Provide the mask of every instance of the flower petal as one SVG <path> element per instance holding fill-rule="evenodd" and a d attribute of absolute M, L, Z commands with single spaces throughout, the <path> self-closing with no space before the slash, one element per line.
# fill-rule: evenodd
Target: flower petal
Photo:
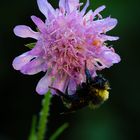
<path fill-rule="evenodd" d="M 65 0 L 68 1 L 69 11 L 71 12 L 77 9 L 79 5 L 79 0 Z"/>
<path fill-rule="evenodd" d="M 21 68 L 21 72 L 24 74 L 31 75 L 37 74 L 39 72 L 43 71 L 43 68 L 44 60 L 40 58 L 35 58 L 35 59 L 31 61 L 25 65 Z"/>
<path fill-rule="evenodd" d="M 59 75 L 61 74 L 57 74 L 56 78 L 55 76 L 55 82 L 54 80 L 53 87 L 54 87 L 58 89 L 64 93 L 65 93 L 66 89 L 68 85 L 69 79 L 67 75 L 65 73 L 62 78 L 62 76 Z"/>
<path fill-rule="evenodd" d="M 84 17 L 83 19 L 86 19 L 87 21 L 91 19 L 92 18 L 91 22 L 93 20 L 93 16 L 91 15 L 93 15 L 93 11 L 91 10 L 89 11 L 88 12 Z"/>
<path fill-rule="evenodd" d="M 103 6 L 101 6 L 94 11 L 92 16 L 95 17 L 97 15 L 106 8 L 104 4 Z"/>
<path fill-rule="evenodd" d="M 31 55 L 29 55 L 29 52 L 25 52 L 27 53 L 24 53 L 21 55 L 15 58 L 12 65 L 13 65 L 14 69 L 19 70 L 25 65 L 29 62 L 31 62 L 29 61 L 35 57 Z"/>
<path fill-rule="evenodd" d="M 121 60 L 119 55 L 111 51 L 105 51 L 102 57 L 102 61 L 106 63 L 109 67 L 113 65 L 111 64 L 119 63 L 120 61 Z"/>
<path fill-rule="evenodd" d="M 29 38 L 27 37 L 31 38 L 38 39 L 39 35 L 39 33 L 38 32 L 34 32 L 31 28 L 25 25 L 19 25 L 15 27 L 14 30 L 15 35 L 16 35 L 23 38 Z"/>
<path fill-rule="evenodd" d="M 102 61 L 100 62 L 104 64 L 102 65 L 104 65 L 108 68 L 114 64 L 117 63 L 119 63 L 121 59 L 120 56 L 113 51 L 111 51 L 113 50 L 106 47 L 102 47 L 101 54 L 100 53 L 100 58 L 98 58 Z"/>
<path fill-rule="evenodd" d="M 45 32 L 46 30 L 46 26 L 44 22 L 39 18 L 35 16 L 31 16 L 32 21 L 33 21 L 41 32 Z"/>
<path fill-rule="evenodd" d="M 47 15 L 50 14 L 53 16 L 56 16 L 56 13 L 54 9 L 50 4 L 50 2 L 49 4 L 47 0 L 37 0 L 38 6 L 40 10 L 45 16 L 46 18 L 50 17 Z"/>
<path fill-rule="evenodd" d="M 43 51 L 42 47 L 43 45 L 42 44 L 42 40 L 38 40 L 35 46 L 29 53 L 30 55 L 37 56 L 43 56 L 44 49 Z"/>
<path fill-rule="evenodd" d="M 48 92 L 49 88 L 48 86 L 51 86 L 52 82 L 52 76 L 48 75 L 48 73 L 46 73 L 46 75 L 39 81 L 37 85 L 36 90 L 38 94 L 42 95 Z"/>
<path fill-rule="evenodd" d="M 119 37 L 111 36 L 105 35 L 101 35 L 101 37 L 103 40 L 104 41 L 115 41 L 119 39 Z"/>
<path fill-rule="evenodd" d="M 89 0 L 87 0 L 86 4 L 82 10 L 81 9 L 81 14 L 84 15 L 86 11 L 89 6 Z"/>
<path fill-rule="evenodd" d="M 59 0 L 59 8 L 64 8 L 65 9 L 66 4 L 66 0 Z"/>
<path fill-rule="evenodd" d="M 64 14 L 66 10 L 67 14 L 68 13 L 70 12 L 69 5 L 69 1 L 67 0 L 60 0 L 59 3 L 59 7 L 62 13 Z"/>
<path fill-rule="evenodd" d="M 113 29 L 117 24 L 117 19 L 112 18 L 108 17 L 109 18 L 98 20 L 93 22 L 93 28 L 99 33 L 104 33 Z"/>

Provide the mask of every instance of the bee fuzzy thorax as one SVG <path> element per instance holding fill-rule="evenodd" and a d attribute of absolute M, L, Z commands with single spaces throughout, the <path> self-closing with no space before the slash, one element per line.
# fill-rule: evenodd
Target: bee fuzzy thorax
<path fill-rule="evenodd" d="M 88 105 L 90 109 L 95 109 L 100 107 L 100 105 L 104 103 L 109 97 L 109 91 L 107 90 L 100 89 L 96 89 L 96 93 L 95 91 L 94 96 L 92 100 L 90 101 Z"/>
<path fill-rule="evenodd" d="M 99 97 L 100 97 L 103 102 L 107 100 L 109 97 L 109 91 L 107 90 L 98 90 L 98 92 L 97 92 Z"/>

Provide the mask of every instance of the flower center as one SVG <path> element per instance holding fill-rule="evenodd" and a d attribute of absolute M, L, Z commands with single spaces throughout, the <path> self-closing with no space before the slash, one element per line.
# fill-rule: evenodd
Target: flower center
<path fill-rule="evenodd" d="M 80 29 L 79 31 L 79 27 L 82 28 L 78 20 L 78 25 L 77 23 L 77 19 L 74 18 L 69 21 L 66 20 L 66 19 L 55 21 L 54 22 L 50 28 L 49 26 L 47 33 L 48 31 L 47 37 L 45 36 L 46 43 L 45 48 L 45 56 L 52 67 L 52 69 L 56 66 L 58 70 L 63 71 L 70 75 L 71 76 L 75 76 L 75 73 L 79 73 L 81 70 L 81 64 L 83 67 L 85 58 L 84 50 L 85 51 L 84 47 L 85 41 L 85 40 L 83 32 L 82 33 Z"/>
<path fill-rule="evenodd" d="M 102 41 L 98 39 L 95 39 L 92 43 L 93 46 L 97 46 L 98 47 L 102 45 Z"/>

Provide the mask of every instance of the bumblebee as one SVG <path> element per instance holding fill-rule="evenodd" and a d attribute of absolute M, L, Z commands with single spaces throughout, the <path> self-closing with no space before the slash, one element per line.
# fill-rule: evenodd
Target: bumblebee
<path fill-rule="evenodd" d="M 102 104 L 102 103 L 108 99 L 109 95 L 109 91 L 108 91 L 110 88 L 108 80 L 106 79 L 101 75 L 99 75 L 94 78 L 91 77 L 89 70 L 85 68 L 86 82 L 84 82 L 77 87 L 75 94 L 71 95 L 68 95 L 68 88 L 66 89 L 66 93 L 61 92 L 60 90 L 53 87 L 50 87 L 50 88 L 55 90 L 58 94 L 59 95 L 60 95 L 64 105 L 68 108 L 70 112 L 78 110 L 87 106 L 89 106 L 91 108 L 96 108 Z"/>

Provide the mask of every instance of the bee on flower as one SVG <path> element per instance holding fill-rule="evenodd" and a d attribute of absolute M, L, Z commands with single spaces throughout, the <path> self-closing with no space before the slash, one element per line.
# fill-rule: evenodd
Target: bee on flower
<path fill-rule="evenodd" d="M 107 46 L 105 42 L 108 41 L 114 41 L 118 39 L 118 37 L 110 36 L 106 35 L 106 33 L 114 28 L 117 24 L 117 20 L 111 17 L 103 18 L 99 13 L 104 10 L 106 6 L 101 6 L 94 11 L 90 10 L 86 13 L 87 8 L 89 5 L 89 0 L 88 0 L 82 10 L 80 10 L 81 3 L 77 0 L 59 0 L 59 8 L 56 9 L 55 10 L 47 0 L 37 0 L 37 2 L 39 9 L 44 15 L 47 20 L 43 21 L 39 18 L 35 16 L 31 16 L 32 20 L 37 27 L 38 31 L 34 31 L 29 27 L 25 25 L 19 25 L 14 28 L 14 33 L 18 36 L 24 38 L 32 38 L 36 40 L 35 45 L 32 49 L 15 58 L 13 64 L 14 69 L 19 70 L 22 74 L 32 75 L 36 74 L 42 71 L 46 73 L 44 77 L 38 82 L 36 89 L 37 93 L 41 95 L 45 94 L 49 90 L 49 86 L 57 89 L 63 93 L 67 90 L 68 94 L 72 95 L 76 93 L 77 86 L 86 81 L 85 68 L 85 60 L 86 62 L 86 66 L 92 78 L 96 77 L 96 72 L 106 68 L 110 67 L 114 64 L 120 61 L 119 55 L 115 53 L 114 49 Z M 51 89 L 51 94 L 58 94 L 55 89 Z"/>

